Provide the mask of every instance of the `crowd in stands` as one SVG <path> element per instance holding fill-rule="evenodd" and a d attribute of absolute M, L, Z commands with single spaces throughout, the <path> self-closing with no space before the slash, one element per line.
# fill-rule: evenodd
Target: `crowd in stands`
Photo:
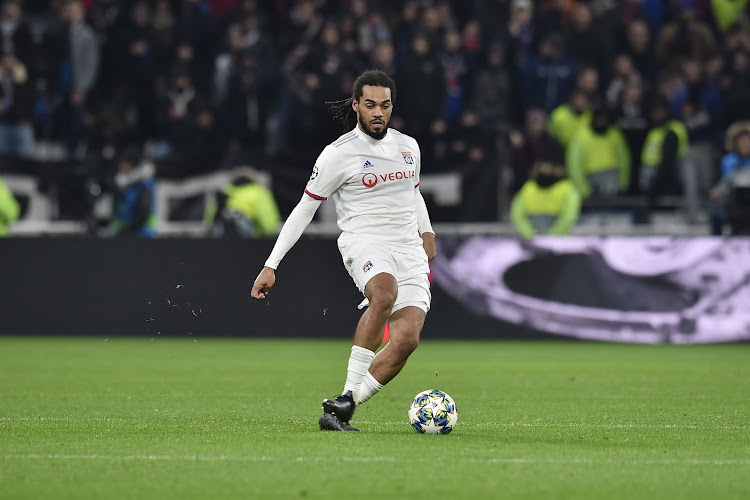
<path fill-rule="evenodd" d="M 68 158 L 91 161 L 113 172 L 121 153 L 135 146 L 158 165 L 188 175 L 229 168 L 253 157 L 292 158 L 307 172 L 317 153 L 343 131 L 328 115 L 324 102 L 350 96 L 352 80 L 364 69 L 377 68 L 390 73 L 398 83 L 392 125 L 419 140 L 426 172 L 465 169 L 507 169 L 509 197 L 534 180 L 533 172 L 560 172 L 549 163 L 562 163 L 578 200 L 626 194 L 646 196 L 649 209 L 663 196 L 678 195 L 711 211 L 715 233 L 730 219 L 723 201 L 732 196 L 728 175 L 749 165 L 747 148 L 724 139 L 731 125 L 750 119 L 750 7 L 747 0 L 137 0 L 2 0 L 0 19 L 0 151 L 2 155 L 41 159 L 46 145 L 57 144 Z M 745 155 L 730 168 L 720 168 L 725 154 Z M 570 227 L 571 208 L 567 205 L 563 227 Z"/>

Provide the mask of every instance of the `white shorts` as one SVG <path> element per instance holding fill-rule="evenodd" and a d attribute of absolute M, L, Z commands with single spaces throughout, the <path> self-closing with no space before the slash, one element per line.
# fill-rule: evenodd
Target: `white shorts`
<path fill-rule="evenodd" d="M 419 247 L 412 250 L 396 250 L 370 242 L 357 242 L 350 244 L 343 244 L 339 243 L 339 247 L 345 267 L 360 291 L 364 294 L 366 284 L 372 277 L 382 273 L 388 273 L 396 278 L 398 289 L 398 295 L 391 313 L 408 306 L 416 306 L 428 313 L 430 307 L 431 297 L 428 278 L 429 272 L 429 266 L 427 256 L 423 248 Z M 361 309 L 368 304 L 367 299 L 360 304 Z"/>

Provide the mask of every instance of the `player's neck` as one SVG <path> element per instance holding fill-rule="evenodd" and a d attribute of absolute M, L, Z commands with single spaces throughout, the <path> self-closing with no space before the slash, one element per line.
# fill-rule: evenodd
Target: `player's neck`
<path fill-rule="evenodd" d="M 386 134 L 380 139 L 373 137 L 369 134 L 362 128 L 361 124 L 358 123 L 355 128 L 355 130 L 358 135 L 369 143 L 373 144 L 377 144 L 388 136 L 388 131 L 386 131 Z"/>

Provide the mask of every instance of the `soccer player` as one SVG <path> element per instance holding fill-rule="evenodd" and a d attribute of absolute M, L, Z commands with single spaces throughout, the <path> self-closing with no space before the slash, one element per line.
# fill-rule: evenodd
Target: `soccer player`
<path fill-rule="evenodd" d="M 323 400 L 319 425 L 322 430 L 357 431 L 349 423 L 356 406 L 368 400 L 400 372 L 411 353 L 416 349 L 431 299 L 428 280 L 429 262 L 436 254 L 435 239 L 424 200 L 419 190 L 421 158 L 419 146 L 414 139 L 389 127 L 396 91 L 394 81 L 382 71 L 366 71 L 355 80 L 351 97 L 345 100 L 327 103 L 335 118 L 343 122 L 349 131 L 327 146 L 318 157 L 301 200 L 289 216 L 264 267 L 254 282 L 251 294 L 255 299 L 264 299 L 275 282 L 275 270 L 285 255 L 297 241 L 323 201 L 331 197 L 335 204 L 340 234 L 338 244 L 345 268 L 366 298 L 360 307 L 367 306 L 356 327 L 343 393 L 336 398 Z M 390 342 L 375 356 L 387 321 L 389 325 Z"/>

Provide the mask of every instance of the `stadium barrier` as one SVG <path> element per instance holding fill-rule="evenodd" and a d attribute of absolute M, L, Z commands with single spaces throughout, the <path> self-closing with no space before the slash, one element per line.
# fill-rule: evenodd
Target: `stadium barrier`
<path fill-rule="evenodd" d="M 0 335 L 111 335 L 208 337 L 227 336 L 350 338 L 360 314 L 356 307 L 362 299 L 342 265 L 334 239 L 303 237 L 283 262 L 277 274 L 278 281 L 267 300 L 257 302 L 248 296 L 253 281 L 272 246 L 273 240 L 164 239 L 157 240 L 70 238 L 0 240 Z M 624 342 L 675 343 L 748 340 L 750 331 L 750 239 L 643 237 L 639 238 L 593 237 L 541 238 L 531 241 L 493 236 L 439 237 L 439 255 L 433 263 L 432 305 L 423 338 L 578 338 Z"/>

